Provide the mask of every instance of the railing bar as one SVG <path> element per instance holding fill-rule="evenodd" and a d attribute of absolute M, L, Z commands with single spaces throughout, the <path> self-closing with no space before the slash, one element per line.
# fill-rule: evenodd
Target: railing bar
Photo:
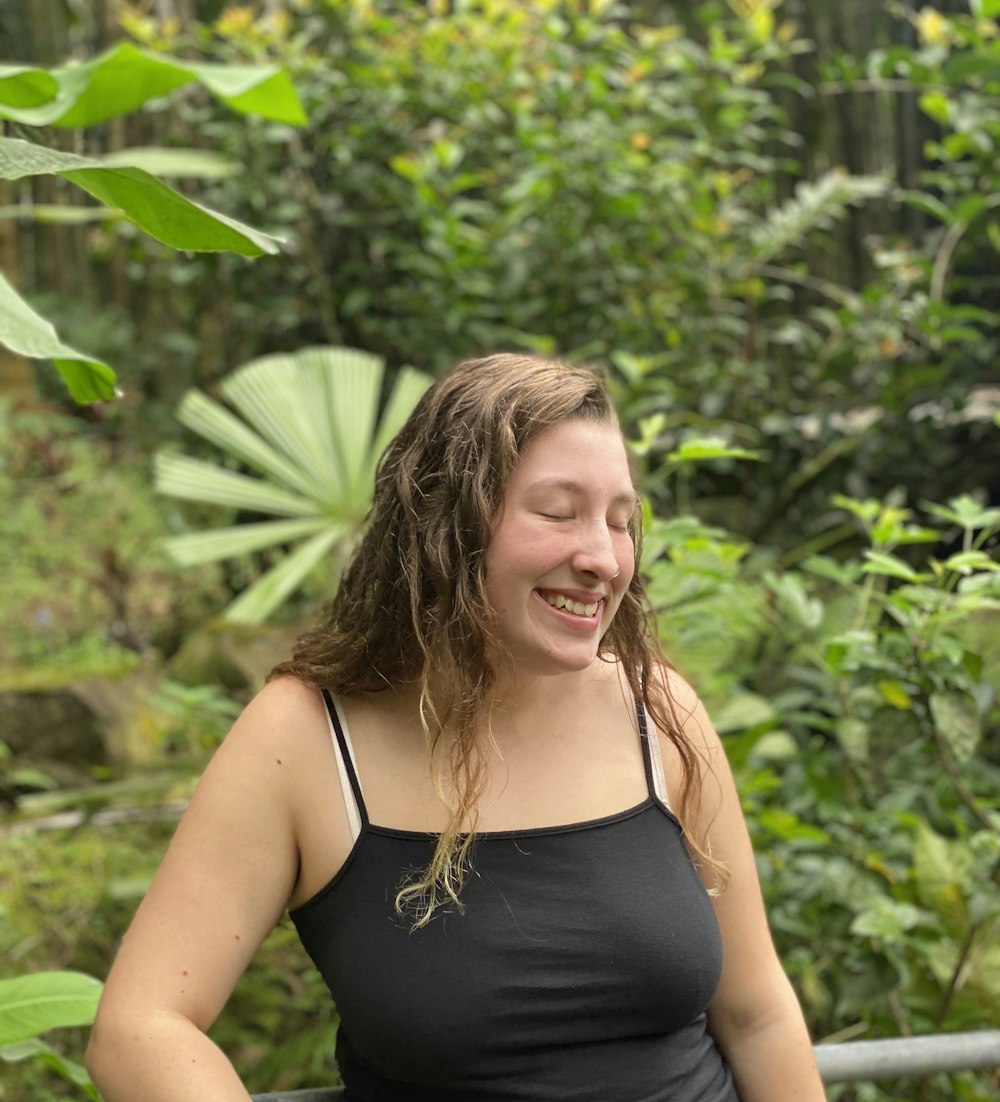
<path fill-rule="evenodd" d="M 827 1083 L 848 1082 L 894 1078 L 905 1076 L 921 1077 L 944 1072 L 979 1069 L 1000 1066 L 1000 1029 L 919 1037 L 847 1042 L 839 1044 L 813 1046 L 823 1080 Z"/>

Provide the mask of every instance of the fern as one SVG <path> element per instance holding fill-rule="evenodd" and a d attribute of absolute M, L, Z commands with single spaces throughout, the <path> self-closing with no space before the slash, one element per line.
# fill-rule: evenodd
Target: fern
<path fill-rule="evenodd" d="M 891 185 L 884 177 L 848 175 L 843 169 L 834 169 L 815 182 L 802 182 L 797 185 L 795 195 L 768 215 L 751 234 L 751 259 L 755 266 L 767 263 L 790 248 L 802 244 L 814 231 L 829 228 L 854 204 L 884 195 Z"/>

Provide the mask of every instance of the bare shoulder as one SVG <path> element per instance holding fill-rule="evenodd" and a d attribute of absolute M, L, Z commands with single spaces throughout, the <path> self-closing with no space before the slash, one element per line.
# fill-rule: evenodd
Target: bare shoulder
<path fill-rule="evenodd" d="M 293 746 L 305 734 L 325 725 L 325 706 L 318 690 L 293 677 L 280 677 L 266 684 L 247 706 L 232 729 L 229 738 L 259 742 L 277 747 L 283 745 Z"/>
<path fill-rule="evenodd" d="M 685 677 L 673 667 L 663 664 L 658 667 L 653 691 L 659 694 L 667 712 L 676 722 L 684 738 L 696 753 L 713 755 L 721 750 L 719 739 L 701 699 L 695 689 Z"/>

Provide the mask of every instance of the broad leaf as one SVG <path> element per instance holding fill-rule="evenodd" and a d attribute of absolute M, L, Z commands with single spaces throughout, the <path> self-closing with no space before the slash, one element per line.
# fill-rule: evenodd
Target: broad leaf
<path fill-rule="evenodd" d="M 181 195 L 142 169 L 108 164 L 102 160 L 49 149 L 18 139 L 0 138 L 0 178 L 14 180 L 37 175 L 58 175 L 76 184 L 108 206 L 119 210 L 148 234 L 174 248 L 192 251 L 231 251 L 247 257 L 278 252 L 279 240 L 211 210 Z"/>
<path fill-rule="evenodd" d="M 46 70 L 27 66 L 13 65 L 0 65 L 0 105 L 8 105 L 14 108 L 29 108 L 50 102 L 58 92 L 58 81 Z M 0 114 L 4 110 L 0 106 Z"/>
<path fill-rule="evenodd" d="M 16 354 L 37 359 L 51 359 L 61 374 L 74 400 L 81 403 L 110 399 L 116 396 L 116 376 L 108 365 L 79 352 L 60 341 L 53 326 L 30 307 L 0 273 L 0 342 Z"/>
<path fill-rule="evenodd" d="M 713 720 L 716 730 L 723 734 L 745 730 L 773 722 L 776 717 L 776 712 L 772 704 L 761 696 L 751 693 L 741 693 L 731 697 L 726 703 L 713 712 Z"/>
<path fill-rule="evenodd" d="M 36 68 L 9 66 L 0 68 L 0 117 L 35 126 L 88 127 L 131 112 L 153 99 L 161 97 L 185 85 L 197 82 L 235 111 L 299 126 L 307 121 L 287 72 L 276 65 L 234 66 L 209 63 L 194 63 L 149 51 L 123 41 L 91 61 L 64 65 L 47 72 Z"/>
<path fill-rule="evenodd" d="M 759 452 L 731 446 L 723 439 L 716 437 L 693 437 L 682 442 L 677 449 L 673 450 L 665 457 L 667 462 L 671 464 L 733 458 L 754 460 L 759 458 Z"/>
<path fill-rule="evenodd" d="M 80 973 L 60 971 L 34 973 L 0 981 L 0 1046 L 29 1039 L 54 1028 L 89 1024 L 93 1021 L 102 988 L 98 980 Z"/>
<path fill-rule="evenodd" d="M 159 177 L 198 179 L 219 179 L 231 176 L 239 171 L 239 166 L 222 155 L 209 150 L 149 146 L 128 148 L 105 154 L 101 157 L 101 163 L 106 166 L 139 168 Z"/>
<path fill-rule="evenodd" d="M 930 696 L 930 709 L 936 727 L 947 743 L 956 760 L 961 763 L 968 761 L 973 757 L 979 741 L 981 725 L 975 703 L 970 696 L 958 692 L 938 692 Z"/>
<path fill-rule="evenodd" d="M 919 824 L 914 850 L 914 863 L 913 872 L 919 901 L 938 915 L 952 934 L 964 935 L 968 925 L 966 897 L 967 880 L 971 864 L 971 853 L 959 843 L 950 843 L 924 824 Z"/>
<path fill-rule="evenodd" d="M 919 581 L 928 576 L 919 573 L 902 560 L 888 553 L 868 549 L 864 553 L 866 562 L 862 569 L 864 573 L 893 577 L 912 582 Z"/>

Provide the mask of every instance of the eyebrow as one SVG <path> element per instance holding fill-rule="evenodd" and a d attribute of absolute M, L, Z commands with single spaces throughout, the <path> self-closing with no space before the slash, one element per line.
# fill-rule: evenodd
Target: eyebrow
<path fill-rule="evenodd" d="M 585 487 L 580 483 L 571 479 L 555 477 L 540 480 L 527 487 L 528 492 L 547 489 L 555 489 L 582 496 L 586 493 Z M 638 507 L 641 501 L 640 495 L 633 489 L 627 491 L 623 491 L 615 495 L 612 500 L 612 505 L 626 505 L 634 509 Z"/>

